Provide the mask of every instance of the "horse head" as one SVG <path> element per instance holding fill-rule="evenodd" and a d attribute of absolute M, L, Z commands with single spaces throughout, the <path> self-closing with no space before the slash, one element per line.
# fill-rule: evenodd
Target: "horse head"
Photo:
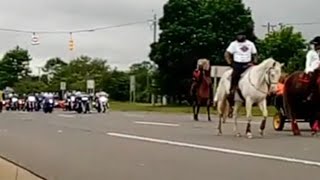
<path fill-rule="evenodd" d="M 261 68 L 264 73 L 264 81 L 267 83 L 269 91 L 268 93 L 275 93 L 277 89 L 277 85 L 281 77 L 282 73 L 282 68 L 284 65 L 284 64 L 277 61 L 272 58 L 270 58 L 263 61 L 263 62 L 258 65 Z"/>

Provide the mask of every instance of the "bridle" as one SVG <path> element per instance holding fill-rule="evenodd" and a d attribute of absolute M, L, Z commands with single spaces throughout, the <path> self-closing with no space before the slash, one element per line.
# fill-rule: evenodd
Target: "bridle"
<path fill-rule="evenodd" d="M 264 94 L 269 94 L 269 92 L 272 84 L 273 85 L 277 85 L 278 82 L 272 82 L 271 77 L 270 79 L 271 74 L 271 70 L 274 70 L 275 68 L 275 62 L 272 67 L 271 67 L 266 71 L 267 77 L 268 78 L 265 78 L 266 83 L 268 88 L 268 91 L 266 92 L 260 89 L 253 84 L 251 80 L 251 71 L 249 71 L 248 77 L 250 85 L 256 89 L 258 91 Z"/>

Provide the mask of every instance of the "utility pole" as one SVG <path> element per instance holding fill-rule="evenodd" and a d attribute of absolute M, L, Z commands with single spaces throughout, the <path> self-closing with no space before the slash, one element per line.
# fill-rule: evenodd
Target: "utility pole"
<path fill-rule="evenodd" d="M 157 15 L 158 14 L 154 13 L 153 20 L 153 43 L 156 43 L 157 39 Z M 154 92 L 152 92 L 151 97 L 151 103 L 153 107 L 155 104 L 155 97 Z M 153 81 L 154 82 L 153 78 L 152 81 L 151 85 L 153 86 L 154 85 Z"/>
<path fill-rule="evenodd" d="M 41 81 L 41 68 L 43 67 L 39 66 L 37 67 L 38 71 L 38 81 Z"/>
<path fill-rule="evenodd" d="M 279 23 L 280 28 L 281 30 L 285 28 L 285 24 L 283 23 Z"/>
<path fill-rule="evenodd" d="M 274 28 L 278 26 L 276 25 L 274 25 L 269 22 L 265 25 L 263 25 L 261 26 L 267 28 L 267 33 L 269 34 L 274 31 Z"/>

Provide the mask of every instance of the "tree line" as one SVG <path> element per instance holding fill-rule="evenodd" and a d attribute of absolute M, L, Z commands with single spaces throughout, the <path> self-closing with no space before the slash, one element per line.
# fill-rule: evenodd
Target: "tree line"
<path fill-rule="evenodd" d="M 68 90 L 86 91 L 86 82 L 91 79 L 95 80 L 95 87 L 97 91 L 103 90 L 109 93 L 112 99 L 122 101 L 127 101 L 129 98 L 129 75 L 136 75 L 136 82 L 137 100 L 143 102 L 149 101 L 149 98 L 151 89 L 146 88 L 153 78 L 152 71 L 154 67 L 150 61 L 145 61 L 141 63 L 133 64 L 128 71 L 120 71 L 115 68 L 113 69 L 107 64 L 107 60 L 85 56 L 81 56 L 69 61 L 62 60 L 60 57 L 50 58 L 42 69 L 43 72 L 41 76 L 32 75 L 30 69 L 29 64 L 32 59 L 27 50 L 17 47 L 12 50 L 8 51 L 0 62 L 0 89 L 4 89 L 6 87 L 12 87 L 17 93 L 22 94 L 41 92 L 56 92 L 60 91 L 60 82 L 66 82 Z"/>
<path fill-rule="evenodd" d="M 267 58 L 272 57 L 286 65 L 284 70 L 289 73 L 304 68 L 305 55 L 308 48 L 307 44 L 301 33 L 296 31 L 292 26 L 284 27 L 268 34 L 262 39 L 256 37 L 254 31 L 254 22 L 250 11 L 241 0 L 169 0 L 163 7 L 164 14 L 159 21 L 159 27 L 161 31 L 158 41 L 151 44 L 151 50 L 149 57 L 152 62 L 148 61 L 132 65 L 128 71 L 120 71 L 109 67 L 107 60 L 82 56 L 72 60 L 63 60 L 57 57 L 48 60 L 43 70 L 45 74 L 40 77 L 32 76 L 30 72 L 29 63 L 32 59 L 27 50 L 17 47 L 7 52 L 0 61 L 0 88 L 8 86 L 13 87 L 20 92 L 26 92 L 44 90 L 59 90 L 61 81 L 67 82 L 68 89 L 85 90 L 86 79 L 94 79 L 96 83 L 96 88 L 109 92 L 113 99 L 125 101 L 129 99 L 129 75 L 136 75 L 137 100 L 143 102 L 149 102 L 151 93 L 169 96 L 172 102 L 181 101 L 188 97 L 192 73 L 199 58 L 208 58 L 212 65 L 227 65 L 223 57 L 224 52 L 230 42 L 235 39 L 235 32 L 245 31 L 248 38 L 256 43 L 260 61 Z"/>

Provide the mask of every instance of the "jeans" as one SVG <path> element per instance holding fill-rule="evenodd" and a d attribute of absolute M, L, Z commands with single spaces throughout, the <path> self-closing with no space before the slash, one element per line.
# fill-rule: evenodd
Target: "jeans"
<path fill-rule="evenodd" d="M 248 67 L 249 62 L 247 63 L 243 63 L 233 62 L 232 66 L 233 70 L 231 75 L 231 79 L 230 94 L 228 100 L 230 105 L 233 106 L 234 106 L 234 95 L 236 90 L 238 86 L 238 83 L 241 77 L 241 75 Z"/>

